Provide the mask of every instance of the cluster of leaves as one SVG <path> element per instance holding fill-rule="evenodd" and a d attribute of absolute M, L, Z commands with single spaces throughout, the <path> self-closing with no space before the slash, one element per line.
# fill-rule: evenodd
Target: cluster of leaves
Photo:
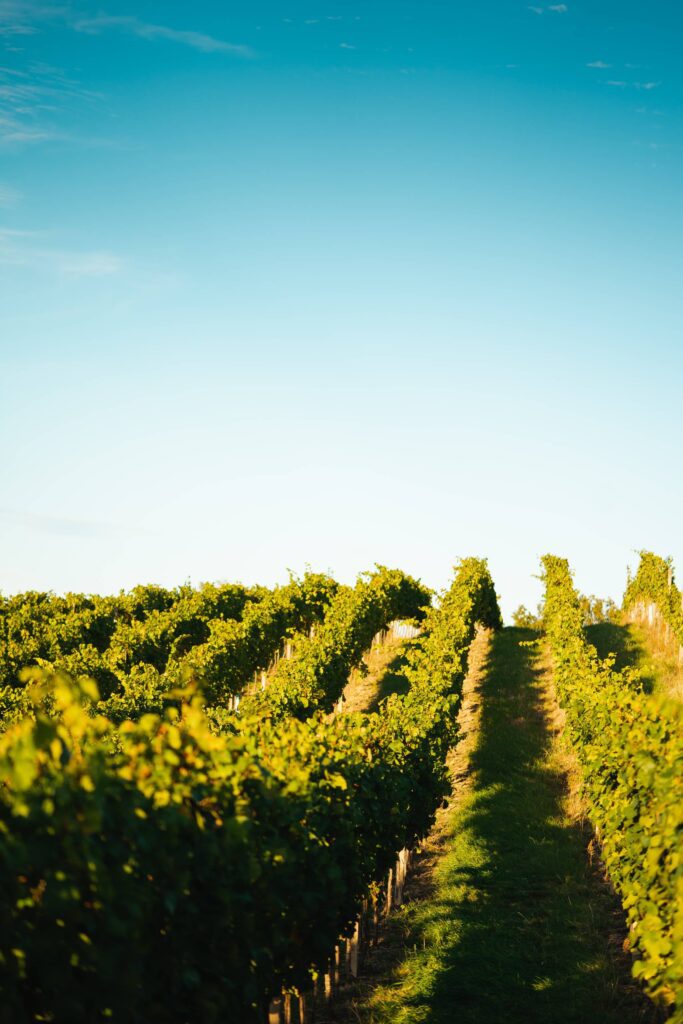
<path fill-rule="evenodd" d="M 136 587 L 129 592 L 109 597 L 69 593 L 62 597 L 50 593 L 28 592 L 0 599 L 0 686 L 18 686 L 20 669 L 33 665 L 50 666 L 95 678 L 104 697 L 119 686 L 119 681 L 137 664 L 148 664 L 162 670 L 176 651 L 200 642 L 208 633 L 208 623 L 214 619 L 239 618 L 248 603 L 259 601 L 266 592 L 256 588 L 249 590 L 235 583 L 218 586 L 206 584 L 196 589 L 186 585 L 172 590 L 152 585 Z"/>
<path fill-rule="evenodd" d="M 0 890 L 0 958 L 0 1024 L 26 1024 L 37 1019 L 80 1024 L 109 1020 L 143 1024 L 263 1020 L 269 998 L 284 985 L 301 985 L 326 962 L 340 933 L 348 932 L 369 889 L 384 876 L 398 849 L 426 832 L 447 789 L 443 759 L 456 734 L 455 712 L 468 649 L 479 614 L 492 626 L 500 620 L 486 564 L 466 562 L 439 611 L 430 612 L 420 654 L 412 662 L 412 687 L 405 697 L 393 696 L 375 715 L 315 715 L 306 720 L 246 719 L 238 735 L 216 735 L 209 727 L 200 696 L 190 687 L 175 696 L 179 706 L 118 725 L 87 710 L 97 696 L 93 684 L 35 670 L 28 691 L 35 711 L 0 736 Z"/>
<path fill-rule="evenodd" d="M 681 593 L 674 581 L 671 559 L 665 559 L 650 552 L 641 551 L 639 567 L 635 577 L 629 580 L 624 597 L 623 607 L 627 610 L 639 602 L 654 603 L 683 647 L 683 610 Z"/>
<path fill-rule="evenodd" d="M 184 679 L 201 676 L 209 699 L 222 700 L 227 694 L 238 693 L 255 671 L 267 667 L 285 637 L 299 630 L 308 630 L 321 618 L 338 585 L 327 575 L 308 573 L 301 580 L 292 577 L 288 584 L 270 591 L 264 588 L 247 589 L 237 584 L 184 586 L 172 591 L 156 586 L 137 587 L 130 593 L 105 598 L 80 595 L 22 594 L 0 602 L 0 719 L 8 724 L 25 714 L 29 706 L 18 676 L 22 667 L 36 665 L 95 680 L 102 698 L 101 711 L 117 721 L 163 710 L 168 692 Z"/>
<path fill-rule="evenodd" d="M 479 623 L 489 628 L 498 629 L 502 627 L 502 620 L 494 588 L 485 559 L 467 558 L 460 561 L 454 582 L 442 599 L 438 610 L 429 609 L 426 614 L 424 634 L 409 651 L 407 675 L 411 680 L 429 682 L 432 687 L 444 692 L 450 692 L 461 687 L 467 667 L 467 655 L 475 626 Z"/>
<path fill-rule="evenodd" d="M 395 619 L 421 621 L 431 600 L 431 593 L 419 582 L 398 570 L 378 566 L 376 572 L 360 577 L 355 587 L 340 587 L 331 601 L 323 622 L 313 637 L 299 634 L 295 639 L 293 657 L 279 663 L 266 689 L 242 703 L 242 713 L 264 715 L 275 719 L 293 715 L 302 719 L 319 709 L 330 710 L 341 695 L 352 669 L 359 666 L 375 635 Z"/>
<path fill-rule="evenodd" d="M 594 595 L 587 595 L 579 594 L 578 599 L 584 627 L 601 623 L 618 621 L 619 611 L 614 601 L 609 598 L 601 598 Z M 543 602 L 538 605 L 536 613 L 527 609 L 524 605 L 520 605 L 512 614 L 513 625 L 519 628 L 538 630 L 543 629 L 544 615 Z"/>
<path fill-rule="evenodd" d="M 619 610 L 614 601 L 610 598 L 603 598 L 592 595 L 587 595 L 579 594 L 579 604 L 583 618 L 583 622 L 585 626 L 589 626 L 609 622 L 613 623 L 619 621 Z"/>
<path fill-rule="evenodd" d="M 601 661 L 583 634 L 583 615 L 567 562 L 551 555 L 543 559 L 546 592 L 545 627 L 552 648 L 559 699 L 567 715 L 567 727 L 582 766 L 585 790 L 590 803 L 592 821 L 601 840 L 604 859 L 612 882 L 620 895 L 628 917 L 635 954 L 634 975 L 642 980 L 652 998 L 669 1006 L 676 1024 L 683 1022 L 683 788 L 683 708 L 679 703 L 644 694 L 636 675 L 614 672 L 611 660 Z"/>
<path fill-rule="evenodd" d="M 542 616 L 543 612 L 542 605 L 538 605 L 536 614 L 521 603 L 516 610 L 512 613 L 512 622 L 515 627 L 525 629 L 540 630 L 543 622 Z"/>

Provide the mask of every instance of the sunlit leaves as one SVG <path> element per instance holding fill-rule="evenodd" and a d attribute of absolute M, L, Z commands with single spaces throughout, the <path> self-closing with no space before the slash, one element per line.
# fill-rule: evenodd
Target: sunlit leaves
<path fill-rule="evenodd" d="M 683 1021 L 683 707 L 678 703 L 644 694 L 636 676 L 616 673 L 609 662 L 601 662 L 583 636 L 581 611 L 566 561 L 547 555 L 543 560 L 546 587 L 545 628 L 552 646 L 559 697 L 567 713 L 567 727 L 584 769 L 584 786 L 590 802 L 592 820 L 602 841 L 603 856 L 612 881 L 619 892 L 630 923 L 632 945 L 638 955 L 633 974 L 644 982 L 653 998 L 672 1007 L 672 1020 Z M 639 574 L 626 591 L 629 602 L 647 594 L 648 599 L 662 601 L 669 590 L 667 563 L 643 553 Z"/>

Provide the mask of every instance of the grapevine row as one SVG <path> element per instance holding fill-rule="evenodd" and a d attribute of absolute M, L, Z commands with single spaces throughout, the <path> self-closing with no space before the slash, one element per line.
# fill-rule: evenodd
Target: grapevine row
<path fill-rule="evenodd" d="M 676 702 L 644 694 L 636 676 L 613 671 L 611 661 L 602 661 L 584 637 L 581 611 L 567 561 L 548 555 L 543 560 L 545 587 L 544 625 L 552 650 L 559 701 L 566 712 L 568 732 L 581 764 L 591 818 L 602 845 L 602 853 L 611 880 L 620 895 L 630 926 L 630 940 L 637 957 L 633 974 L 642 980 L 653 999 L 670 1007 L 675 1024 L 683 1022 L 683 768 L 683 707 Z"/>
<path fill-rule="evenodd" d="M 416 580 L 399 571 L 378 567 L 377 572 L 359 580 L 355 588 L 341 588 L 333 598 L 323 622 L 313 637 L 300 636 L 295 638 L 293 658 L 279 663 L 266 689 L 243 704 L 241 713 L 266 714 L 275 719 L 291 715 L 303 718 L 317 710 L 330 710 L 341 695 L 353 668 L 357 667 L 376 634 L 395 619 L 423 619 L 431 598 L 430 592 Z"/>
<path fill-rule="evenodd" d="M 266 669 L 285 638 L 298 630 L 307 631 L 321 620 L 338 586 L 329 576 L 309 573 L 271 591 L 261 588 L 246 589 L 238 585 L 184 587 L 172 592 L 159 587 L 137 587 L 131 592 L 111 599 L 70 594 L 63 598 L 32 592 L 0 601 L 0 707 L 0 720 L 18 720 L 27 711 L 26 698 L 18 677 L 19 669 L 33 664 L 95 679 L 103 702 L 101 709 L 109 717 L 121 719 L 163 709 L 165 694 L 189 675 L 202 676 L 208 698 L 215 701 L 240 690 L 257 669 Z"/>

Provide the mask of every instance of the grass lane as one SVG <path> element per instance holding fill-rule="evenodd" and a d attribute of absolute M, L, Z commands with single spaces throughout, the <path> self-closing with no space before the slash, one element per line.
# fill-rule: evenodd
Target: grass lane
<path fill-rule="evenodd" d="M 493 637 L 478 692 L 470 693 L 469 702 L 479 709 L 468 741 L 466 778 L 458 780 L 453 800 L 440 819 L 436 863 L 426 894 L 406 904 L 392 929 L 399 962 L 359 998 L 345 1019 L 374 1024 L 535 1024 L 624 1024 L 651 1019 L 649 1008 L 629 979 L 629 966 L 622 951 L 622 919 L 616 901 L 586 856 L 590 833 L 578 816 L 573 761 L 558 737 L 558 712 L 553 700 L 549 671 L 536 646 L 525 646 L 536 634 L 511 627 Z"/>
<path fill-rule="evenodd" d="M 640 673 L 647 691 L 668 696 L 674 699 L 683 700 L 683 665 L 679 661 L 677 643 L 665 643 L 661 630 L 653 629 L 638 623 L 619 624 L 606 622 L 587 627 L 586 632 L 587 638 L 595 647 L 600 657 L 615 656 L 615 667 L 620 670 L 626 667 L 636 668 Z"/>

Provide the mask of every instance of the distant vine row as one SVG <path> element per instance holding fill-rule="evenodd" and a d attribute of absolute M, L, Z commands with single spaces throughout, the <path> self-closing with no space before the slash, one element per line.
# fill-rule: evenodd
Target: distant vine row
<path fill-rule="evenodd" d="M 682 602 L 683 596 L 674 581 L 673 568 L 670 562 L 650 552 L 642 551 L 636 576 L 629 580 L 624 597 L 624 609 L 628 611 L 640 603 L 651 603 L 655 605 L 675 636 L 680 646 L 683 647 L 683 609 Z"/>

